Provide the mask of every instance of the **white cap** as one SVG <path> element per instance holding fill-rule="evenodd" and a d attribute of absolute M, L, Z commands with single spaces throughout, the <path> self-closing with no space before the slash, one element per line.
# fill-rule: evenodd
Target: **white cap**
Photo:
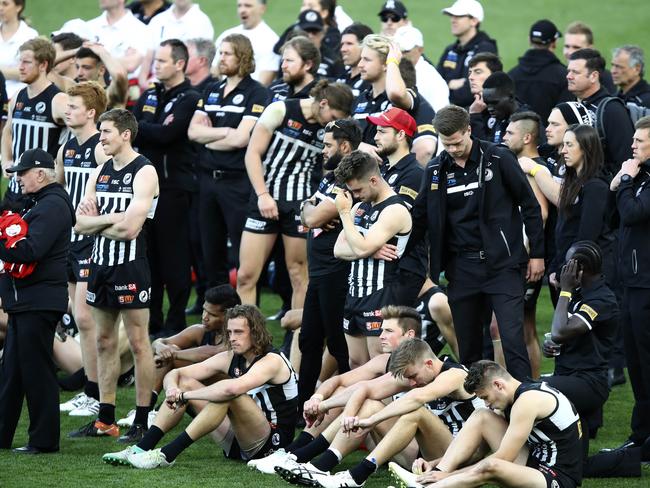
<path fill-rule="evenodd" d="M 484 18 L 484 11 L 482 5 L 476 0 L 456 0 L 452 6 L 444 9 L 441 11 L 445 14 L 453 16 L 470 16 L 482 22 Z"/>
<path fill-rule="evenodd" d="M 83 39 L 95 42 L 97 41 L 97 38 L 87 24 L 87 22 L 79 18 L 77 18 L 66 21 L 60 29 L 52 32 L 52 36 L 57 35 L 63 33 L 73 33 L 77 35 Z"/>
<path fill-rule="evenodd" d="M 406 25 L 398 28 L 394 35 L 394 40 L 402 51 L 409 51 L 416 47 L 423 47 L 423 36 L 420 30 L 410 25 Z"/>

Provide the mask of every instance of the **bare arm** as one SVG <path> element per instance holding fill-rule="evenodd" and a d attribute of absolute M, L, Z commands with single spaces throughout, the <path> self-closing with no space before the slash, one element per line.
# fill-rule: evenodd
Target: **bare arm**
<path fill-rule="evenodd" d="M 212 128 L 208 115 L 204 112 L 197 110 L 192 117 L 188 130 L 188 138 L 193 141 L 200 144 L 206 144 L 220 140 L 226 137 L 229 128 L 223 127 Z"/>
<path fill-rule="evenodd" d="M 206 147 L 213 150 L 227 151 L 244 148 L 249 144 L 251 137 L 251 133 L 257 121 L 255 118 L 244 118 L 240 123 L 237 128 L 226 128 L 225 137 L 207 144 Z"/>
<path fill-rule="evenodd" d="M 185 367 L 172 370 L 166 375 L 163 381 L 163 387 L 168 394 L 172 390 L 178 390 L 180 379 L 183 375 L 200 381 L 209 378 L 220 372 L 226 374 L 233 355 L 232 352 L 223 352 L 200 363 L 190 365 Z"/>
<path fill-rule="evenodd" d="M 110 106 L 121 105 L 125 105 L 128 88 L 128 72 L 124 65 L 115 58 L 100 44 L 87 42 L 83 44 L 99 56 L 107 71 L 110 76 L 111 80 L 106 92 Z"/>
<path fill-rule="evenodd" d="M 55 165 L 56 179 L 61 185 L 65 186 L 65 178 L 63 158 L 63 153 L 64 145 L 61 145 L 57 152 L 57 156 L 55 160 Z"/>
<path fill-rule="evenodd" d="M 304 225 L 311 228 L 318 228 L 323 226 L 338 216 L 338 212 L 334 203 L 329 200 L 323 200 L 315 206 L 309 200 L 303 207 L 301 215 L 301 219 Z"/>
<path fill-rule="evenodd" d="M 401 108 L 405 110 L 410 110 L 413 106 L 413 99 L 406 86 L 399 70 L 399 63 L 402 57 L 401 50 L 392 41 L 390 47 L 387 57 L 386 68 L 386 81 L 385 85 L 387 97 L 394 106 Z"/>
<path fill-rule="evenodd" d="M 15 97 L 10 100 L 7 112 L 7 119 L 2 131 L 1 144 L 2 167 L 5 178 L 9 177 L 5 170 L 13 165 L 12 135 L 12 115 L 15 104 Z"/>

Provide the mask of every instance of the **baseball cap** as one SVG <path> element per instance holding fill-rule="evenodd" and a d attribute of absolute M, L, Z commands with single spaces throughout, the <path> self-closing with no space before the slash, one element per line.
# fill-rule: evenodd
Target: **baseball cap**
<path fill-rule="evenodd" d="M 529 37 L 531 42 L 538 44 L 546 45 L 563 36 L 562 35 L 557 28 L 554 23 L 549 20 L 545 19 L 535 22 L 531 27 Z"/>
<path fill-rule="evenodd" d="M 484 19 L 484 11 L 481 3 L 476 0 L 456 0 L 452 6 L 442 10 L 443 13 L 451 16 L 455 16 L 459 17 L 464 16 L 470 16 L 482 22 Z"/>
<path fill-rule="evenodd" d="M 382 16 L 381 15 L 385 13 L 392 13 L 402 18 L 406 18 L 408 14 L 407 10 L 405 6 L 401 1 L 397 0 L 387 0 L 383 5 L 378 15 Z"/>
<path fill-rule="evenodd" d="M 299 28 L 305 31 L 322 31 L 324 27 L 323 20 L 321 16 L 317 11 L 309 9 L 304 11 L 300 13 L 298 23 Z"/>
<path fill-rule="evenodd" d="M 423 47 L 423 36 L 420 30 L 410 25 L 402 26 L 397 29 L 394 36 L 394 40 L 402 51 L 409 51 L 416 47 Z"/>
<path fill-rule="evenodd" d="M 377 116 L 368 116 L 367 118 L 368 122 L 378 126 L 387 127 L 391 127 L 399 131 L 402 130 L 411 138 L 415 133 L 417 128 L 416 122 L 410 114 L 404 110 L 396 107 L 393 107 Z"/>
<path fill-rule="evenodd" d="M 33 168 L 45 168 L 54 169 L 55 166 L 53 157 L 45 151 L 39 148 L 27 150 L 21 155 L 19 162 L 6 170 L 8 173 L 12 173 L 22 171 Z"/>

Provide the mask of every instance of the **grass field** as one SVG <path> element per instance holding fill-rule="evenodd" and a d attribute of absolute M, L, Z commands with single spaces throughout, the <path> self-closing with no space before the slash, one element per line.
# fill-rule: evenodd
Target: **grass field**
<path fill-rule="evenodd" d="M 172 469 L 146 472 L 103 465 L 100 454 L 121 448 L 110 439 L 69 441 L 64 435 L 83 423 L 64 415 L 62 422 L 61 454 L 47 456 L 23 457 L 0 451 L 0 487 L 32 487 L 55 486 L 59 488 L 83 486 L 206 486 L 214 487 L 239 486 L 287 486 L 280 480 L 249 472 L 243 465 L 225 460 L 211 441 L 202 439 L 180 457 Z M 590 24 L 596 33 L 596 44 L 608 59 L 611 48 L 626 43 L 638 43 L 650 53 L 650 39 L 646 33 L 650 17 L 647 0 L 620 0 L 616 3 L 597 0 L 530 0 L 526 2 L 507 0 L 485 0 L 486 18 L 482 28 L 498 40 L 499 48 L 506 67 L 512 66 L 525 48 L 529 26 L 537 19 L 550 17 L 562 30 L 569 21 L 580 19 Z M 66 19 L 78 17 L 86 19 L 97 16 L 97 0 L 29 0 L 26 14 L 35 28 L 45 34 L 60 27 Z M 435 61 L 445 45 L 451 41 L 447 19 L 440 14 L 440 9 L 451 4 L 451 0 L 406 0 L 412 21 L 425 35 L 425 51 Z M 605 407 L 605 425 L 592 445 L 592 453 L 602 447 L 618 444 L 628 435 L 632 395 L 627 384 L 615 389 Z M 233 0 L 201 0 L 200 4 L 213 20 L 216 33 L 237 23 Z M 292 22 L 300 4 L 299 0 L 269 0 L 267 21 L 277 32 Z M 354 19 L 378 28 L 377 12 L 382 1 L 338 1 Z M 583 486 L 590 488 L 650 487 L 650 475 L 642 479 L 622 480 L 584 481 Z M 540 337 L 549 328 L 552 311 L 545 290 L 538 306 L 538 330 Z M 118 398 L 118 415 L 125 414 L 133 405 L 134 389 L 121 389 Z M 13 445 L 18 446 L 26 443 L 27 415 L 25 410 Z M 389 482 L 386 470 L 382 470 L 365 485 L 371 488 L 388 486 Z M 265 294 L 262 305 L 267 316 L 279 306 L 276 298 Z M 282 336 L 278 323 L 270 323 L 277 344 Z M 347 468 L 362 457 L 362 453 L 356 453 L 341 466 Z M 551 372 L 552 364 L 545 359 L 542 371 Z M 73 395 L 63 394 L 62 401 Z"/>

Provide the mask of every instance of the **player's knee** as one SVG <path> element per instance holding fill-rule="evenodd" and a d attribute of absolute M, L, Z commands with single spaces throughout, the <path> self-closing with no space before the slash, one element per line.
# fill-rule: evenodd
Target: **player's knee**
<path fill-rule="evenodd" d="M 255 270 L 248 266 L 244 266 L 242 263 L 242 266 L 238 269 L 237 274 L 237 287 L 240 288 L 244 287 L 245 288 L 254 286 L 256 283 L 258 273 L 255 272 Z"/>
<path fill-rule="evenodd" d="M 493 479 L 499 470 L 500 461 L 495 459 L 484 459 L 477 464 L 473 469 L 474 474 L 479 476 L 482 480 L 488 480 Z"/>
<path fill-rule="evenodd" d="M 153 356 L 150 344 L 148 340 L 138 340 L 140 339 L 131 341 L 131 350 L 134 356 L 139 358 Z"/>
<path fill-rule="evenodd" d="M 442 293 L 437 293 L 430 299 L 429 304 L 429 309 L 432 316 L 435 319 L 443 314 L 449 314 L 450 310 L 447 297 Z"/>

